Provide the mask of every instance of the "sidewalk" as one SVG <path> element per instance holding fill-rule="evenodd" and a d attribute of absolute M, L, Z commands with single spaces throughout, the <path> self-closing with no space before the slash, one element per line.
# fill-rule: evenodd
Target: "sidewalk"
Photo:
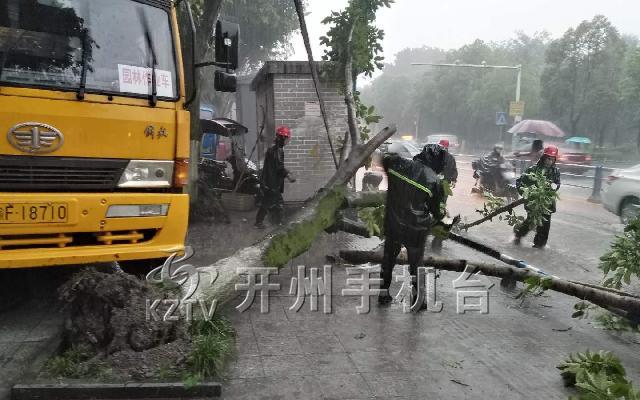
<path fill-rule="evenodd" d="M 556 366 L 571 352 L 605 349 L 612 351 L 621 358 L 631 379 L 637 382 L 640 361 L 634 356 L 637 344 L 594 328 L 584 321 L 572 320 L 570 316 L 574 299 L 556 293 L 526 301 L 523 306 L 509 293 L 502 292 L 496 279 L 490 278 L 496 284 L 490 291 L 490 311 L 487 316 L 476 313 L 456 314 L 456 295 L 451 282 L 460 275 L 443 271 L 437 283 L 438 299 L 445 304 L 442 313 L 423 311 L 417 314 L 403 313 L 400 303 L 380 308 L 372 295 L 370 314 L 358 315 L 355 309 L 361 298 L 340 295 L 347 281 L 344 266 L 333 265 L 332 314 L 322 314 L 322 296 L 318 302 L 319 312 L 310 312 L 308 297 L 300 312 L 290 311 L 296 296 L 289 296 L 289 285 L 297 265 L 322 268 L 325 254 L 344 248 L 373 248 L 377 242 L 340 234 L 335 236 L 324 235 L 308 253 L 291 263 L 269 281 L 282 284 L 279 291 L 271 293 L 269 314 L 260 314 L 260 295 L 244 314 L 234 309 L 245 297 L 240 295 L 226 305 L 222 313 L 231 319 L 237 332 L 237 358 L 229 367 L 223 383 L 223 399 L 366 399 L 370 398 L 437 399 L 566 399 L 572 392 L 564 388 Z M 444 257 L 471 258 L 468 249 L 446 242 Z M 401 284 L 394 282 L 391 290 L 394 295 Z"/>
<path fill-rule="evenodd" d="M 11 386 L 36 362 L 43 360 L 43 355 L 51 354 L 54 350 L 63 328 L 63 315 L 59 312 L 55 301 L 44 301 L 40 299 L 25 303 L 16 308 L 1 314 L 2 323 L 0 325 L 0 400 L 9 400 Z"/>

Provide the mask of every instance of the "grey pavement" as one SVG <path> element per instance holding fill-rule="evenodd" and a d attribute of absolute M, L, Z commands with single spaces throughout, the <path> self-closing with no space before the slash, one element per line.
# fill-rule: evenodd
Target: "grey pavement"
<path fill-rule="evenodd" d="M 0 328 L 0 400 L 10 399 L 10 389 L 12 385 L 22 378 L 23 374 L 28 373 L 35 363 L 39 363 L 44 360 L 44 356 L 55 351 L 63 326 L 63 317 L 59 310 L 56 302 L 49 299 L 40 298 L 23 303 L 0 314 L 1 321 Z"/>
<path fill-rule="evenodd" d="M 237 331 L 236 358 L 227 369 L 223 383 L 223 399 L 352 399 L 382 398 L 407 399 L 566 399 L 575 392 L 563 387 L 562 380 L 556 367 L 569 353 L 588 350 L 610 350 L 621 358 L 632 380 L 639 382 L 638 337 L 605 331 L 594 326 L 591 320 L 577 320 L 570 318 L 576 298 L 550 292 L 538 298 L 515 299 L 517 292 L 502 291 L 496 278 L 489 278 L 495 285 L 489 291 L 489 314 L 456 314 L 456 294 L 451 283 L 459 274 L 442 271 L 437 282 L 438 299 L 445 305 L 441 313 L 422 311 L 416 314 L 403 313 L 400 303 L 380 308 L 372 295 L 370 313 L 359 315 L 355 310 L 361 299 L 340 295 L 346 284 L 346 266 L 333 264 L 332 313 L 323 314 L 321 297 L 318 311 L 310 312 L 309 297 L 299 312 L 290 310 L 296 299 L 289 294 L 289 285 L 298 265 L 317 268 L 326 264 L 325 255 L 335 254 L 342 248 L 371 249 L 378 244 L 377 239 L 363 239 L 344 234 L 322 236 L 307 253 L 280 270 L 270 281 L 282 284 L 280 290 L 271 294 L 269 314 L 260 313 L 259 295 L 250 309 L 242 313 L 234 309 L 245 298 L 242 293 L 224 307 L 223 314 L 231 319 Z M 620 228 L 615 217 L 596 205 L 570 194 L 562 198 L 552 224 L 550 248 L 543 251 L 531 249 L 530 244 L 517 247 L 509 244 L 510 228 L 498 220 L 469 231 L 469 235 L 516 257 L 527 260 L 557 275 L 596 282 L 602 279 L 596 262 Z M 467 215 L 471 221 L 479 215 L 473 211 L 482 205 L 482 199 L 469 194 L 470 180 L 463 176 L 450 203 L 451 213 Z M 443 256 L 488 262 L 498 262 L 455 243 L 446 242 Z M 399 290 L 400 283 L 393 282 L 392 294 Z M 364 266 L 375 271 L 378 266 Z"/>

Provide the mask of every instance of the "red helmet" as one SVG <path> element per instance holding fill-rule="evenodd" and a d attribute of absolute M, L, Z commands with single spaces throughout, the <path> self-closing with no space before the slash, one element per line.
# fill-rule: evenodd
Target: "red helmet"
<path fill-rule="evenodd" d="M 277 128 L 276 132 L 277 136 L 285 137 L 286 138 L 290 138 L 291 136 L 291 131 L 289 127 L 285 126 L 281 126 Z"/>
<path fill-rule="evenodd" d="M 558 149 L 557 147 L 553 145 L 550 145 L 544 148 L 544 150 L 543 155 L 546 156 L 557 158 L 558 154 Z"/>
<path fill-rule="evenodd" d="M 447 139 L 441 139 L 439 142 L 440 145 L 447 149 L 449 148 L 450 144 L 449 140 Z"/>

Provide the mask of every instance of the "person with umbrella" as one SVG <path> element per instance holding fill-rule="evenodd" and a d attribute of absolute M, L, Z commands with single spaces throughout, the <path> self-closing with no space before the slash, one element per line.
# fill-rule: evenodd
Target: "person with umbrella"
<path fill-rule="evenodd" d="M 558 154 L 558 147 L 549 144 L 544 150 L 537 164 L 530 167 L 520 177 L 516 182 L 517 188 L 521 195 L 524 188 L 535 185 L 530 175 L 542 172 L 545 176 L 549 185 L 554 184 L 556 185 L 555 191 L 558 191 L 560 187 L 560 173 L 558 169 L 555 165 Z M 546 246 L 549 235 L 551 223 L 551 215 L 556 212 L 555 199 L 549 209 L 549 213 L 543 217 L 543 224 L 536 227 L 536 234 L 534 238 L 534 248 L 542 249 Z M 532 228 L 533 222 L 527 204 L 524 205 L 528 213 L 526 220 L 521 224 L 515 226 L 513 244 L 520 245 L 522 237 L 526 236 Z"/>

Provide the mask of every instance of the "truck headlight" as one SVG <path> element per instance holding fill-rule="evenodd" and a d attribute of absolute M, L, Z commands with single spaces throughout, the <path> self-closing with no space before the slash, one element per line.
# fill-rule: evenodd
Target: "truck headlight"
<path fill-rule="evenodd" d="M 169 204 L 140 204 L 136 205 L 110 205 L 106 214 L 106 218 L 140 217 L 149 217 L 166 216 L 169 208 Z"/>
<path fill-rule="evenodd" d="M 174 161 L 136 160 L 130 160 L 118 183 L 118 188 L 170 188 L 173 177 Z"/>

